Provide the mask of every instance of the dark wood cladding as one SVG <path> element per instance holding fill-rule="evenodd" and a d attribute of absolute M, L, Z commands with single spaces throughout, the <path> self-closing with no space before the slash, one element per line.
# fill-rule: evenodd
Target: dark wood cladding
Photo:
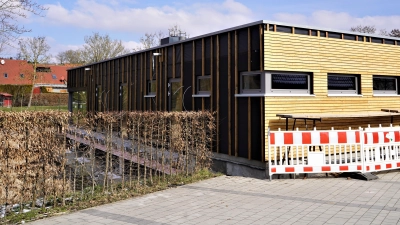
<path fill-rule="evenodd" d="M 260 161 L 264 160 L 264 121 L 263 116 L 264 102 L 262 97 L 250 98 L 239 98 L 234 96 L 239 92 L 240 72 L 263 70 L 263 26 L 261 24 L 190 40 L 182 42 L 120 57 L 74 69 L 68 71 L 68 92 L 87 91 L 87 111 L 117 111 L 123 109 L 121 98 L 123 86 L 128 88 L 127 106 L 129 110 L 153 111 L 158 110 L 165 111 L 169 109 L 168 84 L 170 79 L 180 79 L 182 94 L 183 110 L 208 110 L 216 112 L 217 126 L 217 134 L 212 151 Z M 211 97 L 193 97 L 197 92 L 197 82 L 198 76 L 211 76 Z M 148 97 L 149 80 L 156 80 L 156 97 Z M 154 57 L 153 53 L 162 53 Z M 102 105 L 98 105 L 100 97 Z"/>

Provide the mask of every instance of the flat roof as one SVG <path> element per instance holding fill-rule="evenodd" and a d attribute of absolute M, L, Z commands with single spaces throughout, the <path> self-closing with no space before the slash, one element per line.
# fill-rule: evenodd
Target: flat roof
<path fill-rule="evenodd" d="M 371 117 L 375 117 L 396 116 L 400 116 L 400 113 L 392 111 L 391 112 L 383 111 L 363 111 L 361 112 L 357 112 L 335 113 L 318 113 L 296 114 L 276 114 L 276 116 L 282 118 L 299 119 L 316 120 L 320 120 L 330 118 L 352 118 Z"/>

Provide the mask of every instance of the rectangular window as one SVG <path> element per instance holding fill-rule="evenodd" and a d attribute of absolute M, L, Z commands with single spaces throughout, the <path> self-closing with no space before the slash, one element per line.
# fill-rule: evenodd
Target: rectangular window
<path fill-rule="evenodd" d="M 364 37 L 362 36 L 358 36 L 358 41 L 363 42 L 364 42 Z"/>
<path fill-rule="evenodd" d="M 295 34 L 308 35 L 309 35 L 309 29 L 299 28 L 295 28 Z"/>
<path fill-rule="evenodd" d="M 326 37 L 326 31 L 320 31 L 320 37 Z"/>
<path fill-rule="evenodd" d="M 20 78 L 24 78 L 24 74 L 20 74 Z"/>
<path fill-rule="evenodd" d="M 149 82 L 148 80 L 147 93 L 149 95 L 156 95 L 156 81 L 154 80 L 150 80 Z"/>
<path fill-rule="evenodd" d="M 270 94 L 277 94 L 290 95 L 303 94 L 308 95 L 312 93 L 312 75 L 304 73 L 282 72 L 246 72 L 241 74 L 241 94 L 245 95 L 250 94 L 254 95 L 261 94 L 262 96 Z"/>
<path fill-rule="evenodd" d="M 359 76 L 357 75 L 343 75 L 339 74 L 341 75 L 328 75 L 328 93 L 331 94 L 359 94 Z"/>
<path fill-rule="evenodd" d="M 395 40 L 385 39 L 385 44 L 391 45 L 395 45 Z"/>
<path fill-rule="evenodd" d="M 49 67 L 37 67 L 36 70 L 36 72 L 51 72 L 51 68 Z"/>
<path fill-rule="evenodd" d="M 197 94 L 210 94 L 211 92 L 211 77 L 209 76 L 198 76 L 197 79 Z"/>
<path fill-rule="evenodd" d="M 311 36 L 317 36 L 318 34 L 317 30 L 311 30 Z"/>
<path fill-rule="evenodd" d="M 180 79 L 170 79 L 169 84 L 168 90 L 169 102 L 169 110 L 172 111 L 182 111 L 183 107 L 183 99 L 182 101 L 183 93 L 183 87 L 181 84 L 181 83 Z"/>
<path fill-rule="evenodd" d="M 329 32 L 328 35 L 329 38 L 342 39 L 342 34 L 341 33 Z"/>
<path fill-rule="evenodd" d="M 345 34 L 343 35 L 345 40 L 351 40 L 355 41 L 357 36 L 355 35 L 347 34 Z"/>
<path fill-rule="evenodd" d="M 276 31 L 279 32 L 288 33 L 292 33 L 292 27 L 284 26 L 277 25 L 276 27 Z"/>
<path fill-rule="evenodd" d="M 97 111 L 100 112 L 102 111 L 102 97 L 103 93 L 101 85 L 97 85 L 96 90 L 96 106 L 95 106 Z"/>
<path fill-rule="evenodd" d="M 242 74 L 241 78 L 242 84 L 242 92 L 245 93 L 259 93 L 263 92 L 262 82 L 261 75 L 260 73 L 251 73 L 249 74 Z"/>
<path fill-rule="evenodd" d="M 398 93 L 398 81 L 397 77 L 383 76 L 373 76 L 373 88 L 374 94 L 380 94 L 397 95 Z"/>
<path fill-rule="evenodd" d="M 8 74 L 6 73 L 4 73 L 4 78 L 8 78 Z"/>
<path fill-rule="evenodd" d="M 308 89 L 308 77 L 307 75 L 303 75 L 283 74 L 271 74 L 271 89 Z"/>
<path fill-rule="evenodd" d="M 372 43 L 378 43 L 382 44 L 383 43 L 383 39 L 381 38 L 376 38 L 372 37 L 371 40 Z"/>

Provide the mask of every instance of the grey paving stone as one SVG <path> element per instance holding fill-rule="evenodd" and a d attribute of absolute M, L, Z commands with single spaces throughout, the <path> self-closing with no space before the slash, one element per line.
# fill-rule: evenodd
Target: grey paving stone
<path fill-rule="evenodd" d="M 400 214 L 400 171 L 378 174 L 379 180 L 364 182 L 366 181 L 326 178 L 312 178 L 305 180 L 295 179 L 267 181 L 241 177 L 228 177 L 224 176 L 197 183 L 176 188 L 90 209 L 33 222 L 30 224 L 106 224 L 119 225 L 132 223 L 137 224 L 265 224 L 371 224 L 395 224 L 399 222 Z"/>

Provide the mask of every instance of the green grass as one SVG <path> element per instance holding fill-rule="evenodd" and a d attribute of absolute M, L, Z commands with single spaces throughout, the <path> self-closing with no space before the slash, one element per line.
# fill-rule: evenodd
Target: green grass
<path fill-rule="evenodd" d="M 113 185 L 112 190 L 102 191 L 103 187 L 99 185 L 94 188 L 94 193 L 91 192 L 91 188 L 85 188 L 85 192 L 77 191 L 76 193 L 72 193 L 67 196 L 73 200 L 62 207 L 61 200 L 58 198 L 58 206 L 45 209 L 36 208 L 27 213 L 22 213 L 20 214 L 16 213 L 6 216 L 6 218 L 0 219 L 0 224 L 19 224 L 23 221 L 25 222 L 32 221 L 48 217 L 67 213 L 83 209 L 105 204 L 139 196 L 191 183 L 223 175 L 219 173 L 214 173 L 205 169 L 189 175 L 172 175 L 174 176 L 167 175 L 165 180 L 161 177 L 154 177 L 152 184 L 147 178 L 147 185 L 139 184 L 135 180 L 131 187 L 128 180 L 123 188 L 121 183 Z"/>
<path fill-rule="evenodd" d="M 4 107 L 0 107 L 0 111 L 16 111 L 14 112 L 23 111 L 36 111 L 53 110 L 68 111 L 68 106 L 64 105 L 60 106 L 33 106 L 29 107 L 23 106 L 25 107 L 9 107 L 11 108 Z"/>

